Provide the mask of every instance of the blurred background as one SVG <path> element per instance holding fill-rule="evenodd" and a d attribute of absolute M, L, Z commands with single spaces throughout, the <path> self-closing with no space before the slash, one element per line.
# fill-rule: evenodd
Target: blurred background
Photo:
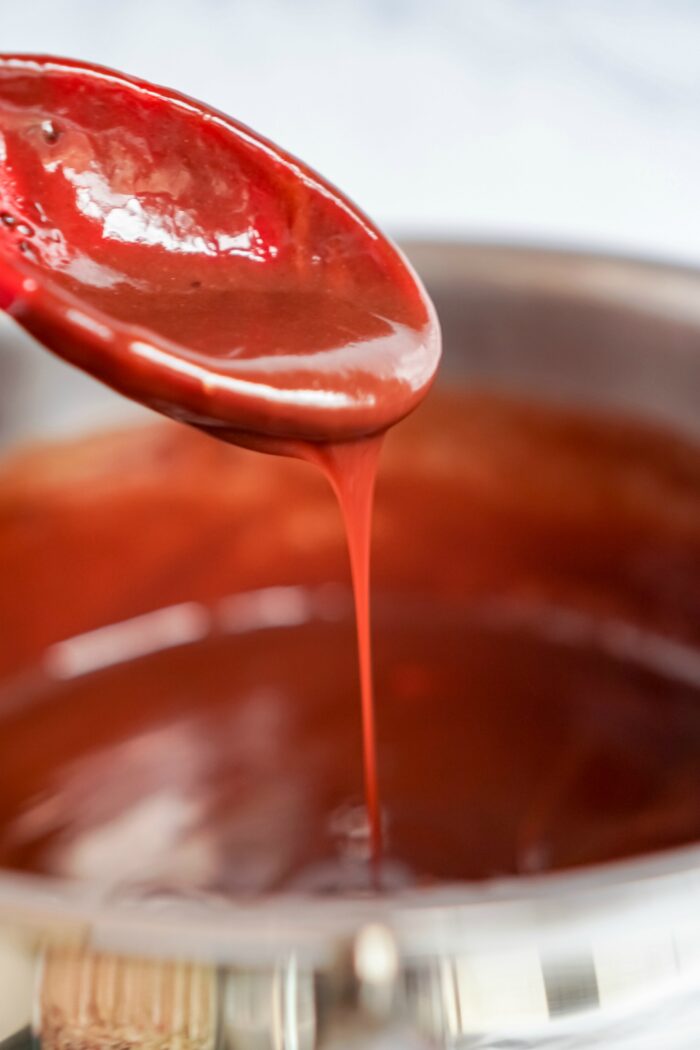
<path fill-rule="evenodd" d="M 397 235 L 446 235 L 590 245 L 700 262 L 700 62 L 700 4 L 695 0 L 117 0 L 0 0 L 1 50 L 53 52 L 98 61 L 186 91 L 231 113 L 307 160 L 357 200 L 377 220 Z"/>

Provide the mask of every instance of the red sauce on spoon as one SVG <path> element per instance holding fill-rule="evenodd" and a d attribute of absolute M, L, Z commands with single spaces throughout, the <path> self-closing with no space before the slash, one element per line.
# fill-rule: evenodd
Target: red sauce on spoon
<path fill-rule="evenodd" d="M 172 91 L 87 64 L 43 57 L 0 57 L 0 305 L 51 350 L 130 397 L 227 440 L 314 461 L 330 476 L 344 512 L 355 588 L 362 689 L 366 791 L 376 858 L 380 845 L 369 640 L 369 545 L 372 491 L 382 432 L 413 409 L 429 388 L 439 359 L 439 329 L 430 301 L 404 259 L 352 203 L 303 164 L 228 117 Z"/>

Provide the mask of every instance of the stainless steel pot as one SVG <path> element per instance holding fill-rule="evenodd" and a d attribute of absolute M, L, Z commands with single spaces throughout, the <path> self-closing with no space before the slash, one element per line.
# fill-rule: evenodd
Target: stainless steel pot
<path fill-rule="evenodd" d="M 140 1046 L 301 1050 L 310 1046 L 432 1044 L 481 1048 L 581 1048 L 690 1050 L 700 1043 L 700 846 L 572 873 L 405 892 L 379 899 L 285 897 L 250 905 L 179 896 L 142 898 L 46 879 L 0 872 L 0 1042 L 18 1050 L 37 1038 L 51 1048 Z M 446 352 L 441 382 L 470 379 L 483 386 L 641 414 L 693 432 L 700 416 L 700 273 L 671 266 L 587 254 L 500 246 L 426 243 L 405 246 L 428 285 L 442 319 Z M 141 412 L 54 360 L 2 322 L 0 437 L 6 448 L 28 438 L 138 417 Z"/>

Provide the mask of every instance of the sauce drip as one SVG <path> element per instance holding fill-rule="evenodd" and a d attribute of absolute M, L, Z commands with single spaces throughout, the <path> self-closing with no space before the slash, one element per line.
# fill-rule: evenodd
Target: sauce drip
<path fill-rule="evenodd" d="M 369 608 L 369 546 L 372 493 L 382 432 L 417 406 L 431 384 L 439 357 L 439 332 L 432 305 L 405 260 L 354 205 L 304 165 L 234 121 L 177 93 L 83 63 L 37 57 L 0 55 L 0 305 L 49 348 L 131 398 L 228 441 L 321 464 L 339 498 L 345 520 L 356 600 L 367 798 L 376 861 L 381 843 L 371 671 Z"/>
<path fill-rule="evenodd" d="M 359 662 L 362 718 L 362 740 L 364 763 L 365 796 L 370 824 L 372 858 L 376 868 L 381 858 L 382 838 L 382 823 L 378 782 L 374 695 L 372 672 L 370 603 L 370 552 L 373 497 L 382 438 L 374 437 L 361 442 L 327 447 L 322 458 L 322 466 L 336 493 L 343 516 L 350 558 L 355 607 Z"/>

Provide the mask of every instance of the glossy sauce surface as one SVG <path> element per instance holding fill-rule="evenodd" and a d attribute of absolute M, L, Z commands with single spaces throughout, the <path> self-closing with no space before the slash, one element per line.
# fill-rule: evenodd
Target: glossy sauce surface
<path fill-rule="evenodd" d="M 160 411 L 231 437 L 243 434 L 328 441 L 377 433 L 417 405 L 433 378 L 439 354 L 437 322 L 425 292 L 401 255 L 351 202 L 302 163 L 233 120 L 184 96 L 105 69 L 61 59 L 0 56 L 0 303 L 47 346 L 116 389 Z"/>
<path fill-rule="evenodd" d="M 337 510 L 318 473 L 290 460 L 256 457 L 166 424 L 28 452 L 5 465 L 0 478 L 1 617 L 0 864 L 122 884 L 170 885 L 237 894 L 300 888 L 323 893 L 370 886 L 352 610 L 343 535 Z M 464 394 L 434 398 L 388 437 L 376 506 L 374 619 L 379 771 L 385 842 L 380 885 L 389 886 L 550 870 L 602 861 L 697 840 L 700 830 L 700 449 L 661 429 L 538 405 Z M 142 615 L 145 619 L 64 644 L 61 640 Z"/>

